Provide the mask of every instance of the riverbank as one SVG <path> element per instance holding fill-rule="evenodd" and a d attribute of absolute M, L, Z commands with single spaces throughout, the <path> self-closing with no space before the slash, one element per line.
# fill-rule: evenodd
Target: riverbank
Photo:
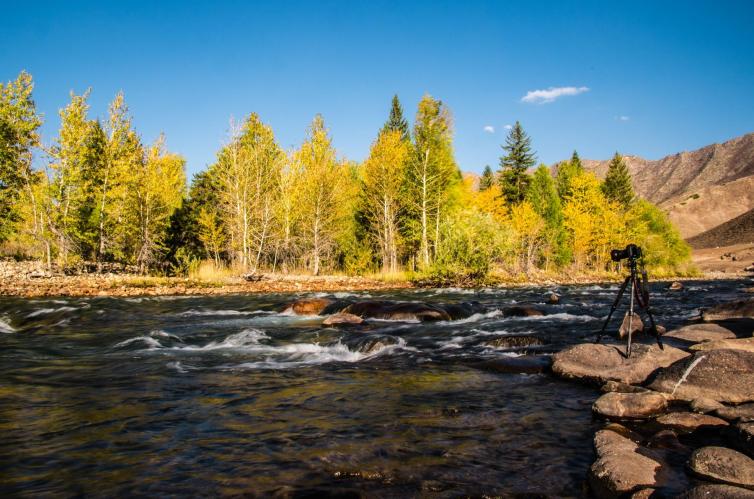
<path fill-rule="evenodd" d="M 98 296 L 110 296 L 215 295 L 247 293 L 322 292 L 381 290 L 422 287 L 407 274 L 388 276 L 348 276 L 338 275 L 316 276 L 296 274 L 265 274 L 257 276 L 258 280 L 249 281 L 239 276 L 226 276 L 206 278 L 164 277 L 139 275 L 126 269 L 110 269 L 102 273 L 83 273 L 68 275 L 60 270 L 48 271 L 42 262 L 18 262 L 6 260 L 0 262 L 0 296 L 39 297 L 66 296 L 75 297 Z M 549 273 L 540 272 L 532 274 L 493 274 L 481 287 L 504 287 L 549 286 L 617 282 L 624 278 L 621 274 L 605 272 L 580 273 L 574 272 Z M 678 280 L 739 279 L 751 274 L 738 272 L 712 272 L 687 277 L 669 276 L 649 276 L 653 280 Z M 472 286 L 455 284 L 450 287 L 480 287 L 479 282 Z"/>

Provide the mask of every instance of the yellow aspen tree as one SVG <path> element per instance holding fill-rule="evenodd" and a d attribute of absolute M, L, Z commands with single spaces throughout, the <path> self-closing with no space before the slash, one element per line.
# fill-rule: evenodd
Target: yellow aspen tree
<path fill-rule="evenodd" d="M 545 221 L 534 209 L 530 201 L 524 201 L 511 207 L 510 214 L 510 223 L 515 235 L 517 242 L 519 257 L 519 261 L 523 263 L 523 268 L 528 274 L 532 269 L 537 251 L 542 242 L 542 236 L 545 226 Z"/>

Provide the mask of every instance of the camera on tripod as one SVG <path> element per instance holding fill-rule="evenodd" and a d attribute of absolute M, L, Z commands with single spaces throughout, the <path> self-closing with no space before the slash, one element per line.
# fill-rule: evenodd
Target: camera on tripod
<path fill-rule="evenodd" d="M 623 249 L 613 249 L 610 254 L 613 261 L 618 262 L 624 259 L 636 260 L 642 257 L 642 253 L 641 248 L 634 244 L 629 244 Z"/>

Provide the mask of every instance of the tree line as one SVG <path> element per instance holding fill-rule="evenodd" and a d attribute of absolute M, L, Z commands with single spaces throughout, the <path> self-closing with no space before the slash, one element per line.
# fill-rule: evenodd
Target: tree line
<path fill-rule="evenodd" d="M 186 275 L 202 261 L 241 272 L 382 273 L 414 272 L 438 276 L 484 276 L 491 270 L 512 273 L 569 270 L 583 271 L 608 268 L 610 249 L 633 241 L 645 247 L 650 265 L 674 268 L 687 260 L 690 251 L 660 209 L 634 195 L 630 175 L 621 155 L 616 152 L 603 182 L 584 169 L 577 154 L 552 168 L 537 164 L 530 138 L 518 122 L 509 132 L 497 172 L 487 166 L 479 179 L 462 175 L 453 154 L 453 122 L 445 103 L 426 94 L 418 104 L 413 126 L 408 124 L 397 96 L 363 163 L 339 158 L 322 116 L 315 116 L 301 145 L 291 151 L 281 148 L 271 127 L 254 113 L 232 124 L 215 161 L 186 184 L 185 159 L 167 150 L 164 135 L 147 146 L 134 128 L 122 92 L 115 96 L 104 120 L 89 117 L 88 92 L 74 95 L 60 112 L 61 126 L 51 145 L 43 145 L 39 132 L 42 121 L 32 98 L 33 80 L 23 71 L 16 80 L 0 85 L 0 242 L 3 252 L 22 258 L 43 258 L 48 264 L 73 265 L 82 262 L 119 262 L 138 266 L 143 271 Z"/>

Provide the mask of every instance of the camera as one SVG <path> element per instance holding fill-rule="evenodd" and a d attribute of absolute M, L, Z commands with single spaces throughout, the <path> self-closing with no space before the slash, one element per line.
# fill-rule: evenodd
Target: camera
<path fill-rule="evenodd" d="M 642 254 L 641 248 L 634 244 L 629 244 L 623 249 L 617 249 L 611 250 L 611 259 L 616 262 L 618 262 L 624 259 L 635 260 L 641 258 Z"/>

